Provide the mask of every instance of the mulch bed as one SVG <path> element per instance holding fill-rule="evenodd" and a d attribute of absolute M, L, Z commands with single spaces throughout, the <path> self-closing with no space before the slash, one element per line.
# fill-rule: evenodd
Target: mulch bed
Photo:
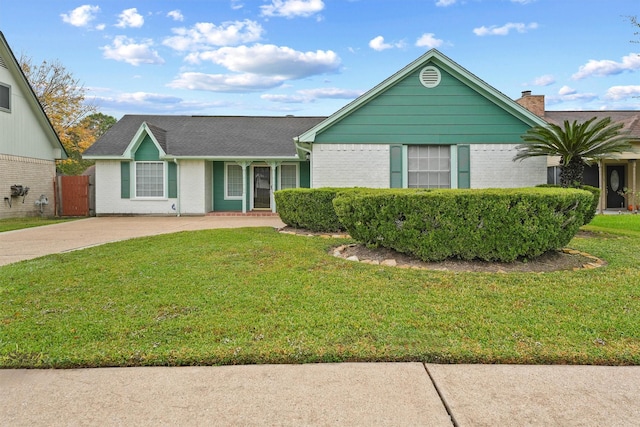
<path fill-rule="evenodd" d="M 343 258 L 357 257 L 358 261 L 373 264 L 395 264 L 395 267 L 460 272 L 485 272 L 494 273 L 527 272 L 537 273 L 568 270 L 577 270 L 587 268 L 596 268 L 606 264 L 604 261 L 585 253 L 571 250 L 551 251 L 533 259 L 521 260 L 509 263 L 499 262 L 490 262 L 478 260 L 468 261 L 453 259 L 437 262 L 426 262 L 406 254 L 400 253 L 394 250 L 385 248 L 369 248 L 361 244 L 351 244 L 331 249 L 330 253 Z M 344 237 L 344 234 L 334 233 L 336 234 L 312 232 L 307 230 L 285 227 L 279 231 L 287 233 L 310 236 L 333 237 Z M 584 238 L 597 237 L 595 233 L 581 231 L 578 236 Z"/>

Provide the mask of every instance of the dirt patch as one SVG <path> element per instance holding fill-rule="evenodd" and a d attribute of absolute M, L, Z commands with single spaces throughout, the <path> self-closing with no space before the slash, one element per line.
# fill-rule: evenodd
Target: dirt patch
<path fill-rule="evenodd" d="M 351 244 L 333 248 L 330 253 L 334 256 L 370 264 L 388 265 L 403 268 L 423 269 L 443 271 L 504 273 L 515 272 L 531 272 L 535 273 L 596 268 L 606 264 L 604 261 L 584 252 L 568 249 L 548 252 L 534 259 L 522 260 L 508 263 L 500 262 L 490 262 L 478 260 L 468 261 L 453 259 L 437 262 L 425 262 L 409 255 L 385 248 L 369 248 L 361 244 Z M 348 237 L 343 234 L 335 233 L 335 234 L 311 232 L 307 230 L 285 227 L 281 232 L 300 235 L 328 237 Z M 599 237 L 599 234 L 585 231 L 580 231 L 576 237 L 585 238 Z"/>

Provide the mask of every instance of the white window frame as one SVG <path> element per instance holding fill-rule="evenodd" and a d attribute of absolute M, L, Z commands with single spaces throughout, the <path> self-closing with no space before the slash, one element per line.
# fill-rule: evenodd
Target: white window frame
<path fill-rule="evenodd" d="M 0 87 L 8 89 L 7 90 L 7 94 L 8 98 L 7 99 L 8 105 L 6 108 L 1 105 L 0 106 L 0 111 L 2 111 L 10 113 L 11 111 L 11 94 L 12 90 L 11 85 L 6 84 L 4 83 L 0 83 Z"/>
<path fill-rule="evenodd" d="M 437 189 L 448 188 L 452 188 L 452 153 L 451 146 L 436 144 L 438 145 L 412 145 L 408 146 L 407 152 L 407 179 L 408 177 L 407 184 L 409 188 L 433 188 Z M 436 147 L 440 150 L 445 147 L 448 151 L 448 158 L 449 162 L 448 166 L 448 170 L 443 169 L 439 167 L 436 169 L 422 169 L 420 168 L 415 170 L 410 168 L 411 157 L 409 152 L 411 151 L 411 147 L 420 147 L 417 149 L 430 147 L 431 148 Z M 449 180 L 448 187 L 436 186 L 432 186 L 422 187 L 418 185 L 417 187 L 410 185 L 410 179 L 411 173 L 436 173 L 440 174 L 445 172 L 448 173 Z M 438 157 L 438 161 L 443 158 Z"/>
<path fill-rule="evenodd" d="M 242 194 L 244 193 L 244 189 L 241 187 L 241 194 L 237 196 L 235 195 L 230 195 L 229 192 L 228 180 L 229 174 L 229 167 L 231 166 L 240 168 L 241 174 L 241 186 L 243 185 L 244 181 L 242 175 L 244 172 L 244 168 L 240 165 L 236 163 L 232 162 L 225 162 L 224 167 L 225 167 L 224 174 L 224 200 L 242 200 Z"/>
<path fill-rule="evenodd" d="M 167 198 L 167 163 L 162 161 L 134 161 L 134 183 L 133 187 L 135 195 L 135 199 L 154 200 L 163 200 Z M 162 196 L 146 196 L 138 194 L 138 164 L 158 164 L 162 165 Z"/>
<path fill-rule="evenodd" d="M 278 179 L 278 189 L 283 189 L 282 184 L 282 177 L 283 173 L 282 170 L 282 166 L 294 166 L 295 168 L 295 187 L 289 187 L 292 188 L 299 188 L 300 184 L 299 163 L 282 163 L 280 166 L 280 171 Z"/>

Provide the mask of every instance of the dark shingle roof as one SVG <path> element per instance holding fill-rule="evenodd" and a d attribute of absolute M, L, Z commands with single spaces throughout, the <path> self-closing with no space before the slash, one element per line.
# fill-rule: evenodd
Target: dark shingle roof
<path fill-rule="evenodd" d="M 321 122 L 326 117 L 297 117 L 293 116 L 279 117 L 249 116 L 173 116 L 151 115 L 125 115 L 106 133 L 84 153 L 89 156 L 117 156 L 122 155 L 141 126 L 145 122 L 167 154 L 171 156 L 252 157 L 294 157 L 297 153 L 292 139 Z"/>
<path fill-rule="evenodd" d="M 613 121 L 624 123 L 624 130 L 629 131 L 629 138 L 640 140 L 640 111 L 628 110 L 601 110 L 597 111 L 545 111 L 545 120 L 561 126 L 566 119 L 570 122 L 577 121 L 580 123 L 595 117 L 599 119 L 610 117 Z"/>

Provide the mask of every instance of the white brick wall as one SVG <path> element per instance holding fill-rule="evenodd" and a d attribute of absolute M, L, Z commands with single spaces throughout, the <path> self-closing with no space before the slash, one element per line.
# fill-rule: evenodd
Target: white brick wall
<path fill-rule="evenodd" d="M 547 177 L 547 157 L 539 157 L 513 162 L 513 157 L 517 154 L 516 145 L 506 144 L 477 144 L 470 146 L 470 160 L 471 188 L 505 188 L 528 187 L 546 183 Z"/>
<path fill-rule="evenodd" d="M 55 216 L 54 182 L 56 174 L 55 162 L 51 160 L 44 160 L 0 154 L 0 218 L 32 216 L 40 216 L 40 207 L 36 206 L 34 202 L 44 195 L 48 198 L 49 204 L 43 207 L 43 216 Z M 10 185 L 22 185 L 30 188 L 26 197 L 11 197 Z M 3 199 L 10 196 L 11 201 L 11 208 L 8 202 Z"/>
<path fill-rule="evenodd" d="M 388 188 L 390 184 L 390 167 L 389 146 L 382 144 L 314 144 L 312 158 L 312 188 L 327 187 L 353 187 Z"/>
<path fill-rule="evenodd" d="M 96 162 L 96 215 L 136 214 L 159 215 L 177 215 L 178 203 L 177 198 L 169 198 L 160 200 L 128 199 L 121 199 L 120 172 L 120 161 L 108 161 L 102 160 Z M 204 215 L 207 211 L 205 204 L 206 197 L 205 192 L 208 187 L 205 180 L 205 161 L 201 160 L 179 161 L 180 207 L 180 213 L 184 215 Z"/>

